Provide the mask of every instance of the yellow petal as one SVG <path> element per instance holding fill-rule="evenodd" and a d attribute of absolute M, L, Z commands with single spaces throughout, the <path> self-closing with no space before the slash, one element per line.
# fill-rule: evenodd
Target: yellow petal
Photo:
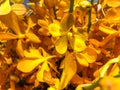
<path fill-rule="evenodd" d="M 96 61 L 97 57 L 97 52 L 92 48 L 91 47 L 87 47 L 85 50 L 85 53 L 82 54 L 86 59 L 88 63 L 92 63 Z"/>
<path fill-rule="evenodd" d="M 57 2 L 57 0 L 44 0 L 44 2 L 45 6 L 49 9 L 53 8 Z"/>
<path fill-rule="evenodd" d="M 41 42 L 38 36 L 36 35 L 32 32 L 28 32 L 27 34 L 26 32 L 26 36 L 31 42 L 36 43 L 40 43 Z"/>
<path fill-rule="evenodd" d="M 23 0 L 9 0 L 13 3 L 23 3 L 25 1 Z"/>
<path fill-rule="evenodd" d="M 18 35 L 22 34 L 21 33 L 21 27 L 19 26 L 20 22 L 19 23 L 20 20 L 17 15 L 13 12 L 11 12 L 5 15 L 0 15 L 0 19 L 3 23 L 4 24 L 9 28 L 12 30 L 13 30 L 14 33 Z M 22 22 L 22 21 L 21 20 L 21 22 Z"/>
<path fill-rule="evenodd" d="M 59 84 L 60 83 L 58 78 L 55 78 L 54 81 L 55 81 L 55 85 L 48 88 L 46 89 L 49 90 L 58 90 Z"/>
<path fill-rule="evenodd" d="M 18 15 L 24 15 L 25 14 L 27 10 L 25 6 L 22 4 L 13 4 L 11 7 L 13 12 Z"/>
<path fill-rule="evenodd" d="M 44 76 L 45 78 L 44 74 L 44 71 L 50 71 L 50 69 L 46 60 L 42 65 L 40 69 L 37 74 L 37 80 L 41 82 L 44 82 Z"/>
<path fill-rule="evenodd" d="M 104 25 L 100 25 L 99 28 L 99 30 L 107 34 L 113 34 L 117 32 L 116 30 L 111 28 Z"/>
<path fill-rule="evenodd" d="M 19 38 L 15 35 L 11 33 L 4 33 L 0 32 L 0 40 L 7 40 L 16 39 Z"/>
<path fill-rule="evenodd" d="M 60 81 L 60 83 L 59 90 L 63 90 L 68 84 L 72 78 L 75 74 L 77 70 L 77 67 L 76 62 L 73 56 L 71 55 L 73 54 L 67 53 L 64 60 L 65 62 L 64 63 L 64 67 Z"/>
<path fill-rule="evenodd" d="M 107 10 L 105 17 L 105 20 L 111 23 L 115 23 L 120 21 L 120 16 L 119 18 L 120 14 L 119 11 L 120 13 L 120 7 L 114 7 L 116 8 L 111 8 Z"/>
<path fill-rule="evenodd" d="M 71 43 L 73 44 L 71 44 L 73 48 L 73 49 L 75 52 L 79 52 L 83 51 L 86 47 L 86 45 L 84 41 L 79 35 L 75 35 L 73 41 Z"/>
<path fill-rule="evenodd" d="M 46 90 L 56 90 L 56 88 L 52 87 L 50 87 Z"/>
<path fill-rule="evenodd" d="M 46 27 L 50 24 L 46 21 L 41 19 L 38 20 L 38 25 L 40 25 L 42 27 Z"/>
<path fill-rule="evenodd" d="M 117 63 L 115 64 L 114 64 L 109 74 L 109 76 L 112 76 L 119 75 L 119 67 Z"/>
<path fill-rule="evenodd" d="M 108 0 L 100 0 L 100 5 L 101 3 L 102 7 L 105 7 L 107 3 Z"/>
<path fill-rule="evenodd" d="M 103 90 L 111 90 L 109 89 L 114 90 L 120 90 L 120 84 L 119 86 L 120 80 L 120 78 L 116 78 L 109 76 L 105 76 L 107 77 L 102 78 L 99 83 Z"/>
<path fill-rule="evenodd" d="M 25 59 L 18 62 L 17 69 L 23 72 L 28 73 L 26 72 L 31 72 L 33 69 L 46 60 L 46 58 L 42 57 L 44 58 L 41 58 L 33 60 Z"/>
<path fill-rule="evenodd" d="M 11 10 L 10 1 L 8 0 L 0 0 L 0 15 L 3 15 L 8 14 Z"/>
<path fill-rule="evenodd" d="M 42 48 L 40 46 L 39 50 L 42 56 L 45 57 L 49 57 L 50 55 Z M 53 57 L 55 56 L 50 56 L 52 57 Z"/>
<path fill-rule="evenodd" d="M 107 5 L 111 7 L 116 7 L 120 6 L 120 0 L 107 0 Z"/>
<path fill-rule="evenodd" d="M 67 44 L 68 44 L 67 40 L 67 36 L 63 36 L 61 37 L 56 41 L 55 46 L 56 49 L 58 53 L 63 54 L 67 51 Z"/>
<path fill-rule="evenodd" d="M 42 57 L 39 50 L 34 48 L 30 48 L 29 50 L 25 50 L 24 53 L 25 57 L 30 58 L 38 58 Z"/>
<path fill-rule="evenodd" d="M 58 24 L 54 23 L 53 23 L 51 24 L 50 24 L 48 28 L 50 33 L 50 35 L 51 33 L 53 37 L 61 36 L 60 27 Z"/>
<path fill-rule="evenodd" d="M 34 12 L 40 16 L 40 18 L 45 18 L 46 14 L 47 16 L 47 11 L 44 7 L 37 4 L 35 4 L 34 7 L 32 6 L 34 10 Z M 42 1 L 40 0 L 40 4 L 42 4 Z"/>
<path fill-rule="evenodd" d="M 24 57 L 24 52 L 22 43 L 20 39 L 19 39 L 16 44 L 16 48 L 15 48 L 17 53 L 20 57 Z"/>
<path fill-rule="evenodd" d="M 79 5 L 79 7 L 86 9 L 89 7 L 91 7 L 91 3 L 87 0 L 81 0 L 78 5 Z"/>
<path fill-rule="evenodd" d="M 97 52 L 92 48 L 88 47 L 88 49 L 87 47 L 83 53 L 76 53 L 75 55 L 77 60 L 80 65 L 87 66 L 88 67 L 90 62 L 91 63 L 92 63 L 96 61 L 97 56 Z"/>
<path fill-rule="evenodd" d="M 55 82 L 53 76 L 52 78 L 52 74 L 49 69 L 49 71 L 44 70 L 43 76 L 43 80 L 49 85 L 55 85 Z"/>
<path fill-rule="evenodd" d="M 36 16 L 32 15 L 31 14 L 28 18 L 28 23 L 27 21 L 28 25 L 28 26 L 25 32 L 27 33 L 31 30 L 29 29 L 32 28 L 37 24 L 37 20 Z"/>
<path fill-rule="evenodd" d="M 61 31 L 66 32 L 68 31 L 73 24 L 74 22 L 73 14 L 68 13 L 64 15 L 62 19 L 60 24 L 61 28 Z"/>
<path fill-rule="evenodd" d="M 80 65 L 88 67 L 89 65 L 89 64 L 84 56 L 81 55 L 83 54 L 77 53 L 79 54 L 75 54 L 76 58 L 76 59 Z"/>
<path fill-rule="evenodd" d="M 114 33 L 109 35 L 105 38 L 105 39 L 100 42 L 99 45 L 100 47 L 104 47 L 106 45 L 117 36 L 118 36 L 119 33 Z"/>

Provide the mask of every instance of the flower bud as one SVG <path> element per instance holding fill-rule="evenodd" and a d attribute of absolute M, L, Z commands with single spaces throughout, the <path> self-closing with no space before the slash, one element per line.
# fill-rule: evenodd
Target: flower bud
<path fill-rule="evenodd" d="M 57 3 L 57 0 L 44 0 L 44 2 L 45 6 L 49 9 L 54 7 Z"/>

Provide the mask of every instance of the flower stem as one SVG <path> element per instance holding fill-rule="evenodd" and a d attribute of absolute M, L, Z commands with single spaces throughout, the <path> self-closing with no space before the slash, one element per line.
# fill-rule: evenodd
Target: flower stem
<path fill-rule="evenodd" d="M 55 5 L 53 8 L 54 14 L 55 19 L 57 19 L 56 9 Z"/>
<path fill-rule="evenodd" d="M 69 13 L 72 13 L 73 11 L 74 4 L 74 0 L 70 0 L 70 4 Z"/>
<path fill-rule="evenodd" d="M 91 25 L 91 17 L 92 11 L 92 7 L 91 7 L 88 12 L 89 15 L 88 20 L 88 25 L 87 32 L 89 33 Z M 91 0 L 91 5 L 93 5 L 94 1 L 95 0 Z"/>
<path fill-rule="evenodd" d="M 115 63 L 118 63 L 119 62 L 119 58 L 117 57 L 118 58 L 114 58 L 110 60 L 103 66 L 101 71 L 100 74 L 100 78 L 103 78 L 105 75 L 107 71 L 110 66 L 111 65 Z"/>

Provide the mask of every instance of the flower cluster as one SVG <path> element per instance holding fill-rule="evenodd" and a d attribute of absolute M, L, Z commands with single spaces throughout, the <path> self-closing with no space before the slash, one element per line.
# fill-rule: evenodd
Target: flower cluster
<path fill-rule="evenodd" d="M 23 4 L 24 0 L 0 0 L 0 90 L 54 90 L 90 90 L 120 90 L 119 82 L 120 82 L 120 35 L 120 0 L 98 0 L 98 3 L 94 3 L 94 0 L 89 1 L 87 0 L 29 0 L 28 4 L 29 8 Z"/>

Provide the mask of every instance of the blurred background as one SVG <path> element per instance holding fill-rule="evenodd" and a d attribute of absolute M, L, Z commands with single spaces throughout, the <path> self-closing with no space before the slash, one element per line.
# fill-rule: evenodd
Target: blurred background
<path fill-rule="evenodd" d="M 24 4 L 26 5 L 26 3 L 30 0 L 24 0 Z M 99 0 L 94 0 L 94 2 L 97 2 Z M 92 0 L 88 0 L 90 1 Z"/>

